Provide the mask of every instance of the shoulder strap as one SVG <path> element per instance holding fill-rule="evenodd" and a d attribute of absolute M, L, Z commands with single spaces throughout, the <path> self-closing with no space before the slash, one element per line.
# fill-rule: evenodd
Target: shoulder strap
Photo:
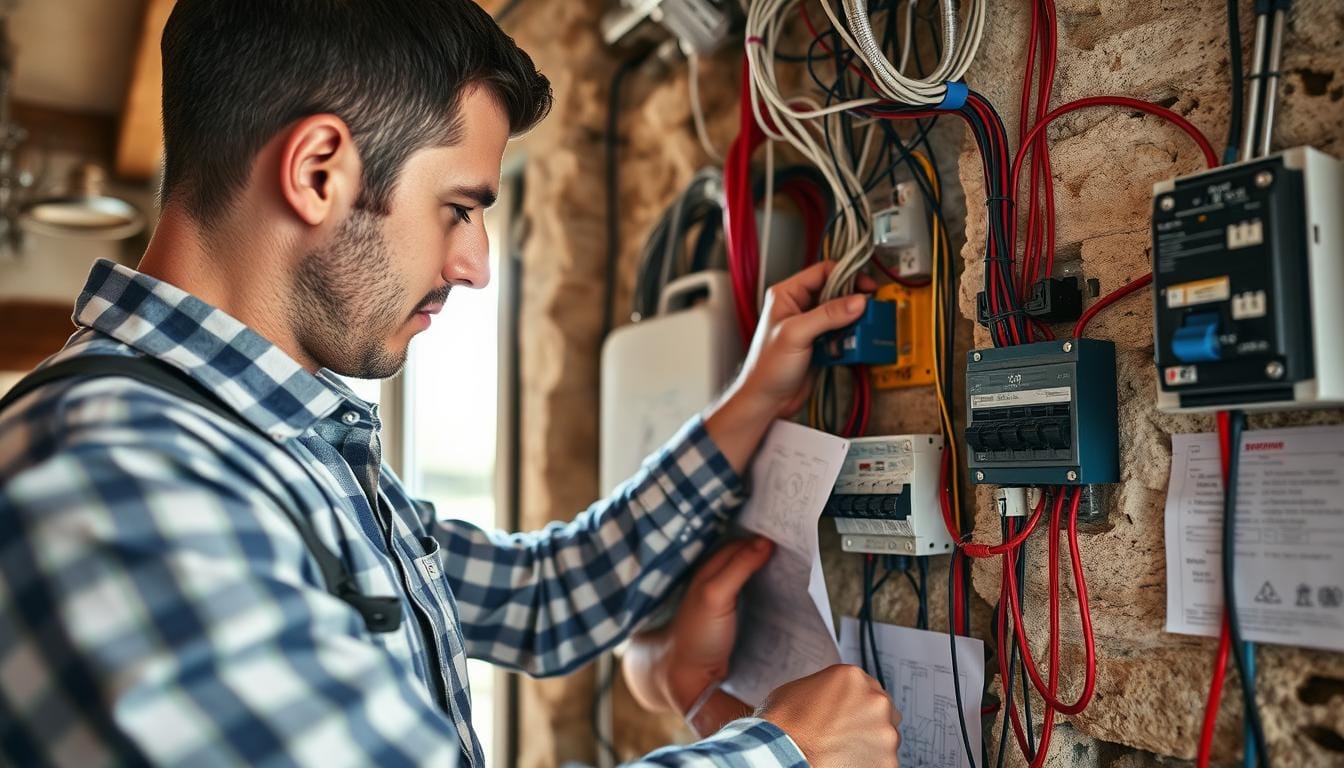
<path fill-rule="evenodd" d="M 220 417 L 269 439 L 267 435 L 204 386 L 167 364 L 152 358 L 115 355 L 85 355 L 71 358 L 40 369 L 20 380 L 0 401 L 0 413 L 26 395 L 48 384 L 63 380 L 81 380 L 116 376 L 135 380 L 205 408 Z M 371 597 L 361 593 L 343 561 L 322 543 L 311 523 L 300 511 L 287 504 L 278 504 L 296 527 L 306 547 L 317 562 L 328 592 L 349 604 L 361 614 L 371 632 L 390 632 L 398 629 L 401 621 L 400 599 L 395 597 Z"/>

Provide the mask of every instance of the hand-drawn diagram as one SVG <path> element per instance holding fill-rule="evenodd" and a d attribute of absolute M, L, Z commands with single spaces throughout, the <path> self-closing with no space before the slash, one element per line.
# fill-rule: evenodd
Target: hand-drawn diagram
<path fill-rule="evenodd" d="M 888 694 L 902 715 L 901 727 L 900 765 L 915 768 L 962 768 L 972 765 L 966 759 L 953 683 L 949 643 L 945 634 L 889 625 L 879 624 L 874 627 L 877 638 L 877 659 Z M 972 747 L 979 754 L 979 713 L 983 675 L 983 646 L 974 638 L 958 638 L 958 674 Z M 842 658 L 848 663 L 860 663 L 858 621 L 847 617 L 842 622 Z M 874 670 L 870 657 L 869 670 Z"/>

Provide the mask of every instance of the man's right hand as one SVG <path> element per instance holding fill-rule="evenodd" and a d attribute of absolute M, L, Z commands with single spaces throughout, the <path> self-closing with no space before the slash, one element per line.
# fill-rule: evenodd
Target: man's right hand
<path fill-rule="evenodd" d="M 758 716 L 777 725 L 792 738 L 810 765 L 816 768 L 898 768 L 899 731 L 900 715 L 877 682 L 857 667 L 850 665 L 834 665 L 811 675 L 781 686 L 773 691 L 758 711 Z"/>

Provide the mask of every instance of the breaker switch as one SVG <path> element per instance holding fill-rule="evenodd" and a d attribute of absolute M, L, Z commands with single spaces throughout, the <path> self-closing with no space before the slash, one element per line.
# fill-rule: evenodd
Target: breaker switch
<path fill-rule="evenodd" d="M 1177 329 L 1172 342 L 1172 350 L 1175 357 L 1182 362 L 1189 363 L 1217 361 L 1222 357 L 1218 336 L 1220 317 L 1217 312 L 1201 312 L 1188 315 L 1180 328 Z"/>

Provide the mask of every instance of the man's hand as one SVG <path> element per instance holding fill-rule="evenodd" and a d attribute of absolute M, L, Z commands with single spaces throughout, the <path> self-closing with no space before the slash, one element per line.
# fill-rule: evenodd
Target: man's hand
<path fill-rule="evenodd" d="M 867 301 L 867 296 L 853 295 L 818 304 L 819 295 L 834 265 L 833 261 L 823 261 L 773 285 L 767 292 L 762 314 L 741 372 L 725 397 L 709 416 L 706 425 L 711 437 L 736 471 L 742 472 L 774 419 L 793 415 L 804 405 L 810 393 L 810 372 L 814 341 L 824 333 L 842 328 L 859 320 Z M 860 277 L 857 288 L 866 293 L 877 287 L 871 279 Z"/>
<path fill-rule="evenodd" d="M 777 725 L 791 737 L 810 765 L 819 768 L 898 768 L 899 731 L 900 715 L 878 683 L 856 666 L 835 665 L 814 674 L 779 687 L 769 695 L 756 715 Z"/>
<path fill-rule="evenodd" d="M 737 631 L 737 600 L 743 585 L 769 558 L 774 545 L 768 539 L 754 537 L 727 543 L 699 566 L 689 585 L 673 622 L 660 630 L 636 636 L 626 650 L 622 666 L 627 681 L 638 701 L 649 710 L 673 710 L 683 715 L 708 687 L 725 679 Z M 711 732 L 726 722 L 748 714 L 747 706 L 720 691 L 704 708 L 706 718 L 697 718 L 696 729 L 703 733 Z"/>

